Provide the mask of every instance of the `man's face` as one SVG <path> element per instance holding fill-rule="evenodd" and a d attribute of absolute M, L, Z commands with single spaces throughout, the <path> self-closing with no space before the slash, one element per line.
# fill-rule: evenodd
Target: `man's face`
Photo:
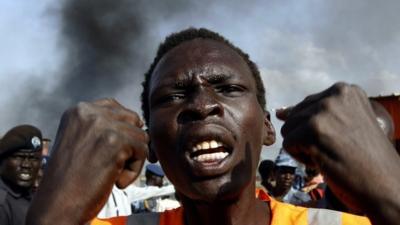
<path fill-rule="evenodd" d="M 24 189 L 28 189 L 32 187 L 36 178 L 38 171 L 40 167 L 41 159 L 41 152 L 39 151 L 33 153 L 31 152 L 27 152 L 22 150 L 17 152 L 16 152 L 6 158 L 1 162 L 0 167 L 0 172 L 1 176 L 6 182 L 10 184 Z"/>
<path fill-rule="evenodd" d="M 146 176 L 146 184 L 149 186 L 153 186 L 162 187 L 163 185 L 163 177 L 158 176 L 153 174 L 148 174 L 150 175 Z"/>
<path fill-rule="evenodd" d="M 249 68 L 244 60 L 235 51 L 223 44 L 212 40 L 195 39 L 181 44 L 168 52 L 160 61 L 154 71 L 150 82 L 149 95 L 149 132 L 151 140 L 151 147 L 155 152 L 166 174 L 179 192 L 192 199 L 210 201 L 217 199 L 235 198 L 247 186 L 255 180 L 255 173 L 263 140 L 269 121 L 265 119 L 265 114 L 257 100 L 256 93 L 256 84 Z"/>
<path fill-rule="evenodd" d="M 295 175 L 295 167 L 281 166 L 280 166 L 276 168 L 276 187 L 279 188 L 286 189 L 290 189 L 292 186 L 294 181 Z"/>

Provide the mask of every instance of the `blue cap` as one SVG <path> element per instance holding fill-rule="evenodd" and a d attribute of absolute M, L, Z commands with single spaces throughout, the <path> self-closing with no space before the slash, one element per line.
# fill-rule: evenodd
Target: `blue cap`
<path fill-rule="evenodd" d="M 162 177 L 166 176 L 165 175 L 162 169 L 159 165 L 155 164 L 148 164 L 146 167 L 146 171 L 148 171 L 158 176 Z"/>
<path fill-rule="evenodd" d="M 281 149 L 281 150 L 275 161 L 275 165 L 278 166 L 294 167 L 297 168 L 298 166 L 298 165 L 297 161 L 292 158 L 285 150 Z"/>

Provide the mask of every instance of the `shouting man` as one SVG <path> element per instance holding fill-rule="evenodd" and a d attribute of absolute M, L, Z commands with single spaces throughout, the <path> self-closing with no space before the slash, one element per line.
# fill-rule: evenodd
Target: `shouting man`
<path fill-rule="evenodd" d="M 54 148 L 54 153 L 47 172 L 29 213 L 29 224 L 38 225 L 57 224 L 61 225 L 84 224 L 93 219 L 106 201 L 114 183 L 123 188 L 136 179 L 147 156 L 151 162 L 159 161 L 166 175 L 175 186 L 183 207 L 159 214 L 150 214 L 139 221 L 135 216 L 114 218 L 107 221 L 94 220 L 93 224 L 118 224 L 207 225 L 217 224 L 256 225 L 325 224 L 328 218 L 332 224 L 369 224 L 369 219 L 330 211 L 308 209 L 277 202 L 262 192 L 255 196 L 256 171 L 262 146 L 274 144 L 275 134 L 266 105 L 264 86 L 257 68 L 247 55 L 218 34 L 205 29 L 189 29 L 171 35 L 161 45 L 143 83 L 142 110 L 148 129 L 148 134 L 141 128 L 144 124 L 136 113 L 129 110 L 113 100 L 107 99 L 89 103 L 82 103 L 70 109 L 63 115 Z M 356 86 L 339 83 L 322 92 L 309 97 L 291 109 L 279 112 L 287 120 L 282 129 L 284 140 L 283 147 L 297 159 L 311 166 L 319 167 L 326 177 L 333 190 L 346 203 L 362 209 L 373 223 L 380 224 L 396 224 L 400 219 L 400 197 L 395 197 L 400 187 L 400 159 L 391 145 L 381 132 L 365 93 Z"/>

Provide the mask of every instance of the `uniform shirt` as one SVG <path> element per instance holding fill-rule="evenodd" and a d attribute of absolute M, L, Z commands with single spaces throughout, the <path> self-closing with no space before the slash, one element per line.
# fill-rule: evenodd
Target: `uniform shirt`
<path fill-rule="evenodd" d="M 371 225 L 371 224 L 368 218 L 326 209 L 317 209 L 300 207 L 285 203 L 279 202 L 270 197 L 264 192 L 261 190 L 257 190 L 257 197 L 269 204 L 269 208 L 271 209 L 271 220 L 270 225 Z M 118 217 L 106 219 L 96 219 L 91 221 L 90 225 L 132 225 L 136 224 L 147 225 L 184 225 L 184 207 L 180 207 L 173 210 L 169 210 L 162 213 L 142 214 L 136 214 L 126 217 Z"/>
<path fill-rule="evenodd" d="M 136 202 L 137 203 L 142 202 L 147 199 L 152 198 L 157 198 L 161 196 L 166 196 L 174 194 L 175 192 L 173 185 L 171 185 L 160 187 L 154 186 L 138 187 L 134 185 L 130 185 L 124 189 L 119 189 L 114 185 L 111 193 L 106 203 L 102 209 L 99 213 L 97 217 L 100 218 L 106 218 L 131 215 L 132 211 L 131 204 Z M 156 211 L 159 210 L 161 211 L 161 209 L 154 210 Z M 155 205 L 159 208 L 158 204 Z M 171 208 L 165 207 L 163 207 L 169 209 Z M 179 206 L 178 204 L 175 208 Z"/>
<path fill-rule="evenodd" d="M 292 187 L 291 188 L 289 191 L 282 199 L 283 202 L 292 204 L 297 205 L 301 205 L 308 202 L 312 200 L 310 196 L 306 193 L 295 189 Z"/>
<path fill-rule="evenodd" d="M 30 204 L 31 196 L 27 195 L 23 196 L 22 194 L 15 192 L 10 188 L 0 179 L 0 225 L 25 225 L 25 220 L 26 214 Z"/>

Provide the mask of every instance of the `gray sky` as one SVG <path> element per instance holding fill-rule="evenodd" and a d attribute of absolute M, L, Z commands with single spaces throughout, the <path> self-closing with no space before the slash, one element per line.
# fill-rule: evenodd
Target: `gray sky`
<path fill-rule="evenodd" d="M 361 85 L 370 96 L 400 92 L 400 74 L 400 1 L 393 0 L 381 1 L 308 0 L 268 1 L 255 0 L 243 1 L 189 1 L 177 0 L 161 3 L 157 1 L 119 1 L 103 0 L 97 1 L 71 0 L 66 3 L 58 0 L 24 1 L 20 0 L 0 0 L 0 85 L 0 134 L 17 124 L 28 123 L 41 127 L 45 136 L 54 138 L 59 117 L 64 109 L 77 101 L 108 97 L 114 97 L 132 109 L 140 111 L 139 97 L 141 90 L 142 75 L 150 64 L 159 43 L 169 33 L 189 27 L 205 27 L 219 32 L 248 53 L 259 66 L 267 89 L 268 109 L 294 104 L 310 94 L 323 90 L 337 81 L 344 81 Z M 85 7 L 84 15 L 92 15 L 100 25 L 101 33 L 93 28 L 96 33 L 86 32 L 85 27 L 94 24 L 82 24 L 72 8 Z M 272 148 L 265 149 L 263 157 L 274 157 L 281 143 L 281 137 Z M 281 123 L 272 118 L 279 134 Z M 106 46 L 110 42 L 116 41 L 117 45 Z M 91 6 L 89 2 L 97 2 L 97 6 Z M 97 39 L 102 39 L 101 43 L 92 43 Z M 121 2 L 119 7 L 114 7 L 115 2 Z"/>

